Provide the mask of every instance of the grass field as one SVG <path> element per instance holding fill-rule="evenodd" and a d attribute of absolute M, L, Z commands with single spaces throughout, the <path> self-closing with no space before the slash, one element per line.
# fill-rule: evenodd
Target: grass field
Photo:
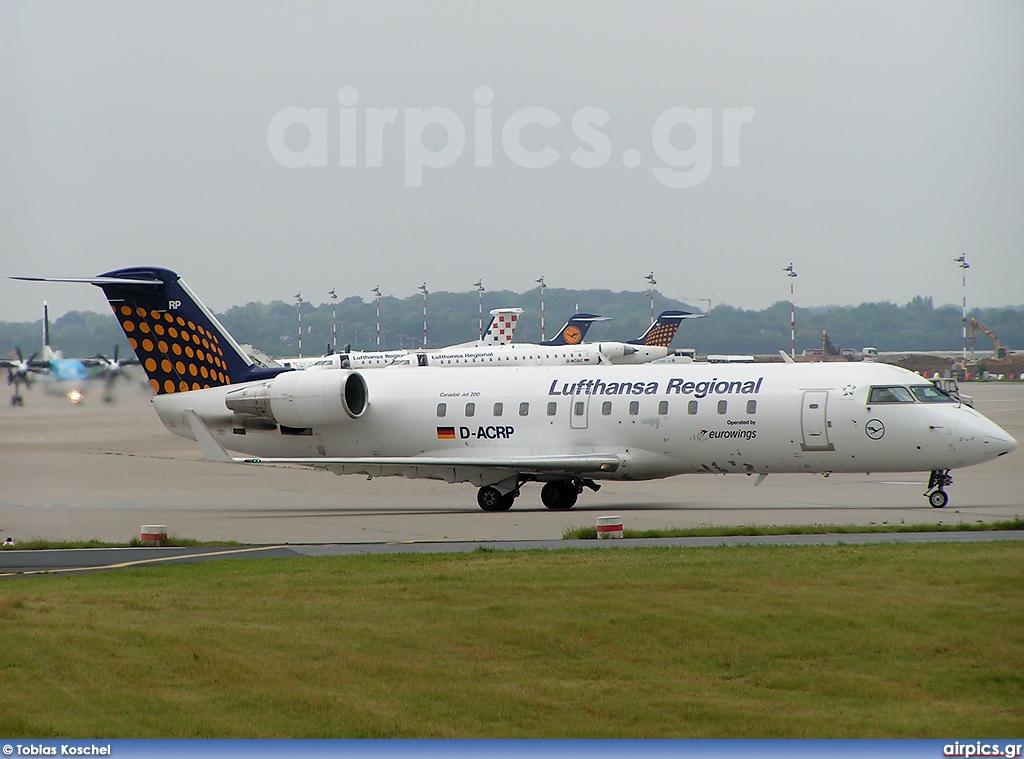
<path fill-rule="evenodd" d="M 368 556 L 214 562 L 65 577 L 19 578 L 0 582 L 0 735 L 31 737 L 933 737 L 956 735 L 1022 736 L 1024 730 L 1024 554 L 1018 542 L 967 544 L 657 549 Z"/>

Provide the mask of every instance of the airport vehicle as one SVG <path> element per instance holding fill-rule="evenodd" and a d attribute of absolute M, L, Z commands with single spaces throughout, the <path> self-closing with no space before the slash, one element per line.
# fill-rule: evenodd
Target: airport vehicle
<path fill-rule="evenodd" d="M 993 356 L 998 359 L 1002 359 L 1007 357 L 1007 348 L 1002 345 L 997 335 L 991 329 L 974 317 L 970 318 L 970 349 L 972 357 L 975 351 L 976 332 L 980 331 L 987 336 L 993 343 Z"/>
<path fill-rule="evenodd" d="M 541 500 L 548 509 L 571 509 L 585 486 L 597 490 L 601 480 L 642 480 L 697 473 L 757 475 L 758 483 L 771 473 L 931 472 L 926 495 L 934 508 L 946 506 L 953 468 L 978 464 L 1014 451 L 1018 444 L 1005 430 L 912 372 L 890 365 L 864 363 L 511 367 L 501 371 L 464 368 L 426 372 L 333 370 L 305 371 L 257 367 L 174 272 L 141 266 L 75 280 L 100 286 L 158 393 L 152 404 L 166 427 L 175 434 L 198 441 L 206 459 L 255 464 L 286 463 L 324 469 L 334 473 L 437 479 L 476 485 L 478 505 L 487 512 L 510 509 L 525 482 L 542 482 Z"/>

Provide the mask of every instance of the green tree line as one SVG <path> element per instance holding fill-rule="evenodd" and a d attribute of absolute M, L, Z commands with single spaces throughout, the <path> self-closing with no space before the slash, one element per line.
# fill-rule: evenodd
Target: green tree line
<path fill-rule="evenodd" d="M 962 348 L 962 315 L 960 307 L 949 305 L 935 307 L 930 297 L 917 297 L 907 304 L 867 303 L 852 307 L 796 308 L 796 351 L 821 348 L 822 331 L 827 331 L 833 345 L 858 349 L 871 345 L 881 350 L 936 351 Z M 790 347 L 789 302 L 781 301 L 761 311 L 749 310 L 716 304 L 708 318 L 683 322 L 672 346 L 694 348 L 701 354 L 718 353 L 769 354 Z M 545 293 L 545 334 L 550 339 L 573 312 L 580 311 L 611 317 L 612 321 L 595 324 L 587 335 L 588 342 L 637 338 L 650 323 L 650 301 L 646 293 L 548 288 Z M 375 302 L 355 296 L 318 305 L 302 302 L 303 355 L 325 353 L 332 341 L 332 309 L 336 312 L 338 345 L 367 350 L 376 348 Z M 235 306 L 216 316 L 239 343 L 249 343 L 275 357 L 294 356 L 298 351 L 298 316 L 296 304 L 276 301 Z M 112 314 L 72 311 L 54 320 L 51 326 L 51 346 L 69 356 L 111 355 L 116 345 L 124 356 L 128 346 Z M 439 347 L 475 340 L 478 334 L 478 294 L 441 292 L 428 294 L 428 347 Z M 420 347 L 423 333 L 423 298 L 419 294 L 402 299 L 390 296 L 380 299 L 382 348 Z M 493 307 L 523 307 L 515 340 L 532 343 L 540 339 L 540 307 L 538 290 L 519 294 L 504 290 L 483 293 L 484 326 Z M 970 313 L 998 335 L 1003 345 L 1024 349 L 1024 311 L 1024 307 L 972 309 Z M 20 348 L 26 357 L 42 346 L 42 320 L 34 322 L 0 322 L 0 356 Z M 702 310 L 655 292 L 655 313 L 669 309 Z M 979 332 L 977 349 L 991 350 L 992 342 Z"/>

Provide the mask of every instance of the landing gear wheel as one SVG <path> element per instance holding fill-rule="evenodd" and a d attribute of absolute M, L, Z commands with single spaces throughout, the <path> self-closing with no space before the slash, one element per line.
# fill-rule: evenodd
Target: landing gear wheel
<path fill-rule="evenodd" d="M 477 498 L 478 504 L 483 511 L 490 512 L 498 512 L 510 510 L 515 500 L 517 493 L 513 491 L 507 494 L 503 495 L 495 488 L 490 486 L 483 486 L 478 491 Z"/>
<path fill-rule="evenodd" d="M 949 474 L 949 470 L 933 470 L 930 475 L 928 485 L 928 489 L 924 495 L 928 498 L 930 505 L 934 508 L 942 508 L 946 506 L 948 502 L 948 495 L 943 488 L 952 485 L 953 479 Z"/>
<path fill-rule="evenodd" d="M 24 405 L 24 397 L 20 395 L 16 395 L 11 397 L 11 407 L 20 407 Z"/>
<path fill-rule="evenodd" d="M 541 499 L 544 506 L 550 510 L 569 510 L 575 505 L 581 488 L 576 481 L 564 480 L 551 482 L 544 485 L 541 492 Z"/>

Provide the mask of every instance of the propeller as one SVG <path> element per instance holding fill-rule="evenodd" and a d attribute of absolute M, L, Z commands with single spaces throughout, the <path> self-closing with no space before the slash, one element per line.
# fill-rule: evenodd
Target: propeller
<path fill-rule="evenodd" d="M 119 360 L 119 345 L 115 345 L 112 359 L 100 353 L 93 357 L 98 369 L 97 378 L 102 378 L 105 382 L 105 393 L 104 400 L 108 402 L 113 400 L 113 388 L 118 378 L 130 379 L 125 369 L 127 366 L 138 365 L 139 361 L 134 358 Z"/>
<path fill-rule="evenodd" d="M 20 347 L 16 347 L 15 352 L 17 359 L 5 359 L 0 366 L 7 366 L 7 383 L 15 385 L 15 398 L 18 398 L 18 385 L 24 384 L 26 388 L 30 388 L 33 382 L 33 373 L 41 371 L 42 367 L 36 367 L 32 365 L 39 353 L 33 353 L 26 361 Z"/>
<path fill-rule="evenodd" d="M 123 376 L 125 367 L 139 364 L 138 360 L 133 358 L 122 361 L 119 358 L 119 345 L 115 345 L 112 359 L 102 354 L 98 354 L 93 357 L 99 368 L 99 375 L 111 379 L 117 376 Z"/>

